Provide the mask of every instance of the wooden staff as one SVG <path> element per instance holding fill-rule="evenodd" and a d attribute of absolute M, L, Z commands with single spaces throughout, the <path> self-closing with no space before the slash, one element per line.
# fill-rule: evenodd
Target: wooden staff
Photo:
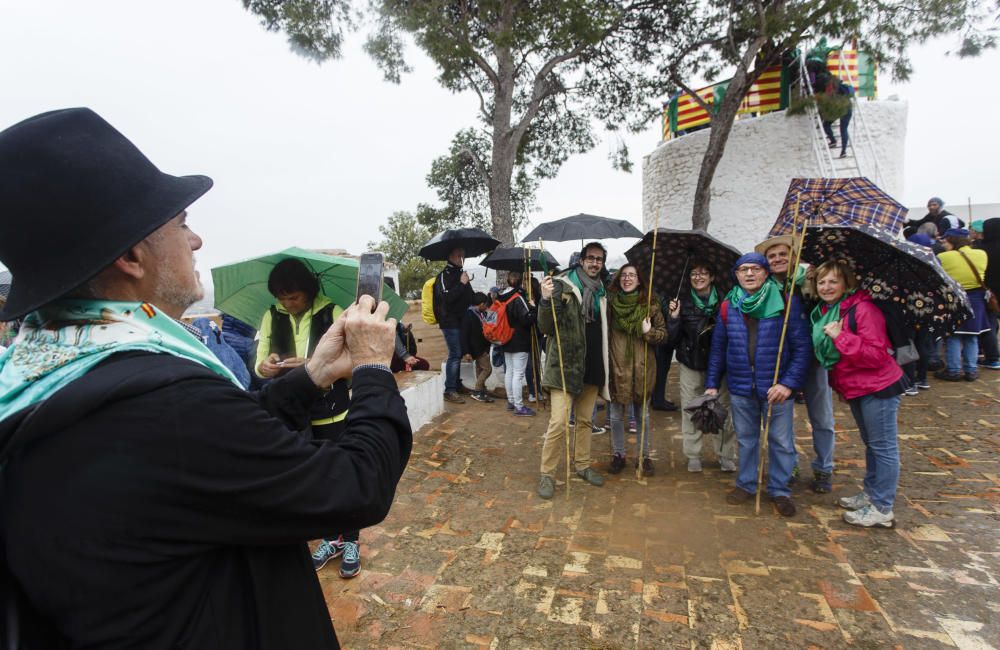
<path fill-rule="evenodd" d="M 540 362 L 536 363 L 540 358 L 540 353 L 535 325 L 533 324 L 530 329 L 531 360 L 530 358 L 532 376 L 534 377 L 536 404 L 540 407 L 544 407 L 541 387 L 541 375 Z M 523 248 L 524 254 L 524 277 L 527 278 L 527 291 L 529 303 L 533 301 L 532 288 L 532 281 L 533 279 L 530 261 L 530 252 L 527 248 Z"/>
<path fill-rule="evenodd" d="M 786 277 L 787 297 L 784 313 L 783 324 L 779 340 L 779 345 L 772 383 L 772 387 L 777 384 L 780 371 L 781 361 L 793 296 L 794 279 L 789 286 L 788 280 L 793 278 L 800 262 L 802 245 L 805 232 L 804 222 L 801 226 L 801 232 L 795 254 L 795 263 L 788 271 L 792 271 Z M 773 405 L 769 402 L 759 445 L 759 454 L 757 478 L 757 489 L 755 497 L 755 514 L 760 515 L 760 497 L 764 463 L 767 450 L 767 444 Z M 794 237 L 798 233 L 799 225 L 798 217 L 799 213 L 799 201 L 797 198 L 794 210 L 793 219 L 793 246 L 795 242 Z"/>
<path fill-rule="evenodd" d="M 639 448 L 639 454 L 646 458 L 643 454 L 647 431 L 648 406 L 649 402 L 648 373 L 647 367 L 648 361 L 648 344 L 643 335 L 643 401 L 641 417 Z M 647 280 L 648 284 L 647 291 L 647 317 L 652 321 L 650 311 L 655 263 L 658 228 L 660 211 L 657 210 L 653 233 L 652 250 L 650 265 Z M 641 459 L 637 464 L 636 473 L 637 480 L 643 480 L 643 463 Z"/>
<path fill-rule="evenodd" d="M 568 499 L 570 491 L 570 466 L 572 462 L 570 451 L 570 439 L 569 416 L 573 406 L 572 400 L 568 399 L 569 395 L 567 391 L 566 386 L 563 355 L 557 317 L 554 300 L 550 299 L 550 305 L 552 312 L 553 322 L 557 347 L 562 390 L 567 403 L 566 409 L 565 426 L 566 466 L 566 494 Z M 543 240 L 539 237 L 540 255 L 544 257 L 544 245 Z"/>

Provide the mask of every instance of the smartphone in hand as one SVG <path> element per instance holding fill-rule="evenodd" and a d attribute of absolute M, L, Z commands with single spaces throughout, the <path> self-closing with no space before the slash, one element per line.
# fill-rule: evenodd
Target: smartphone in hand
<path fill-rule="evenodd" d="M 356 297 L 358 301 L 362 295 L 370 295 L 374 300 L 376 305 L 382 300 L 384 265 L 384 255 L 379 252 L 361 254 L 359 264 Z"/>

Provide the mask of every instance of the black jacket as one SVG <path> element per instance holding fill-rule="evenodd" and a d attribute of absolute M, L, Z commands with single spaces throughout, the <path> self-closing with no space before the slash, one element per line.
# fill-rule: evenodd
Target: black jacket
<path fill-rule="evenodd" d="M 449 264 L 438 275 L 434 287 L 434 299 L 435 315 L 441 329 L 459 329 L 466 309 L 472 304 L 473 296 L 473 291 L 470 283 L 461 283 L 462 268 Z"/>
<path fill-rule="evenodd" d="M 983 280 L 993 293 L 1000 294 L 1000 218 L 992 218 L 984 221 L 983 228 L 983 238 L 979 243 L 978 247 L 987 253 L 988 261 L 986 272 Z"/>
<path fill-rule="evenodd" d="M 529 307 L 524 290 L 516 289 L 520 297 L 514 299 L 507 305 L 506 312 L 509 323 L 513 330 L 513 336 L 507 343 L 502 346 L 505 353 L 531 352 L 531 333 L 536 321 L 536 310 Z M 503 302 L 510 299 L 515 289 L 509 288 L 498 296 L 499 301 Z"/>
<path fill-rule="evenodd" d="M 461 329 L 461 348 L 462 354 L 469 354 L 474 360 L 490 349 L 490 343 L 484 338 L 482 327 L 482 322 L 478 316 L 474 313 L 473 308 L 467 308 L 462 320 Z"/>
<path fill-rule="evenodd" d="M 668 340 L 672 343 L 676 352 L 677 360 L 685 366 L 693 370 L 707 370 L 712 337 L 712 332 L 717 316 L 707 316 L 695 306 L 689 294 L 680 298 L 681 306 L 679 315 L 677 319 L 667 318 Z"/>
<path fill-rule="evenodd" d="M 14 577 L 48 627 L 71 639 L 73 647 L 169 649 L 337 649 L 338 644 L 305 541 L 373 525 L 385 518 L 410 453 L 412 438 L 404 404 L 392 376 L 377 369 L 356 372 L 345 435 L 339 443 L 317 442 L 298 432 L 308 426 L 309 406 L 319 393 L 301 367 L 272 382 L 259 394 L 247 393 L 194 362 L 167 355 L 128 353 L 113 356 L 33 408 L 11 415 L 0 423 L 2 534 L 6 556 L 0 578 Z"/>
<path fill-rule="evenodd" d="M 937 236 L 942 236 L 948 228 L 947 222 L 942 224 L 943 217 L 948 216 L 955 216 L 947 210 L 941 209 L 936 215 L 928 214 L 918 220 L 910 219 L 905 222 L 903 232 L 904 237 L 908 238 L 917 232 L 920 226 L 926 223 L 934 223 L 938 231 Z M 965 227 L 965 222 L 958 218 L 959 227 Z"/>

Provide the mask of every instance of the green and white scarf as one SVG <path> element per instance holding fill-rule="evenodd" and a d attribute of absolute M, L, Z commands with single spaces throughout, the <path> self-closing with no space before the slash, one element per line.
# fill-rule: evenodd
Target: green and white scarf
<path fill-rule="evenodd" d="M 27 316 L 15 341 L 0 358 L 0 419 L 42 401 L 113 354 L 128 351 L 144 351 L 169 354 L 199 363 L 242 389 L 238 380 L 201 341 L 181 324 L 148 303 L 68 299 L 55 302 Z"/>
<path fill-rule="evenodd" d="M 703 300 L 693 288 L 691 290 L 691 295 L 694 306 L 704 315 L 711 316 L 715 314 L 719 300 L 716 287 L 712 284 L 707 300 Z"/>
<path fill-rule="evenodd" d="M 752 294 L 747 293 L 739 284 L 735 285 L 726 296 L 726 300 L 731 301 L 742 313 L 748 317 L 760 320 L 781 315 L 784 311 L 785 305 L 782 295 L 782 288 L 773 277 L 769 276 L 758 291 Z"/>

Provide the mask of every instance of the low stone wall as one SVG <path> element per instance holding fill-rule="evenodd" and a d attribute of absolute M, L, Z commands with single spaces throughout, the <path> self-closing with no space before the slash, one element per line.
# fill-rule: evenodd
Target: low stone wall
<path fill-rule="evenodd" d="M 444 385 L 443 374 L 430 371 L 412 371 L 393 374 L 407 407 L 408 416 L 412 431 L 416 432 L 444 411 L 443 393 Z"/>

